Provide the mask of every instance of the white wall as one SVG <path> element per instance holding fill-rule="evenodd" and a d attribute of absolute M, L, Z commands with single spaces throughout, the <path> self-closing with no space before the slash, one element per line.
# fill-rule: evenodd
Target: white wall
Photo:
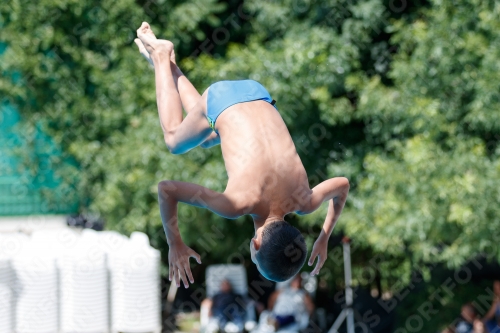
<path fill-rule="evenodd" d="M 0 233 L 20 232 L 31 233 L 37 230 L 42 230 L 52 229 L 63 228 L 67 227 L 66 218 L 68 217 L 65 215 L 31 215 L 29 216 L 0 216 Z"/>

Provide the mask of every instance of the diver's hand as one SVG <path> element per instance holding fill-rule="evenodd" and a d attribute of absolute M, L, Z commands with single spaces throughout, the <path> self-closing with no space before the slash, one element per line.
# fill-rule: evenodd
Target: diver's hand
<path fill-rule="evenodd" d="M 189 262 L 189 258 L 191 257 L 195 258 L 198 263 L 201 264 L 201 259 L 199 254 L 186 245 L 181 241 L 170 244 L 168 257 L 169 263 L 169 281 L 175 280 L 177 287 L 180 287 L 180 278 L 187 289 L 189 287 L 188 280 L 192 284 L 194 281 L 191 271 Z"/>
<path fill-rule="evenodd" d="M 321 234 L 316 241 L 313 246 L 308 264 L 310 266 L 312 266 L 317 256 L 318 260 L 316 266 L 310 274 L 312 276 L 319 274 L 320 269 L 322 268 L 325 262 L 327 257 L 328 239 L 327 237 L 323 237 L 323 234 Z"/>

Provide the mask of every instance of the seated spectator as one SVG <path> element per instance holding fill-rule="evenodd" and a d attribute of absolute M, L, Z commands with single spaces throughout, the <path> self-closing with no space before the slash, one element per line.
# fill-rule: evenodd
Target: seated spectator
<path fill-rule="evenodd" d="M 207 306 L 209 309 L 209 315 L 211 319 L 207 328 L 208 333 L 217 331 L 221 328 L 226 331 L 237 332 L 243 331 L 244 322 L 245 316 L 244 301 L 242 296 L 235 293 L 234 292 L 230 283 L 228 280 L 223 280 L 221 283 L 220 291 L 210 299 L 204 299 L 201 306 Z"/>
<path fill-rule="evenodd" d="M 485 333 L 487 332 L 484 324 L 482 320 L 478 317 L 475 309 L 471 303 L 467 303 L 461 307 L 461 314 L 459 318 L 455 321 L 455 325 L 451 325 L 445 328 L 441 333 Z"/>
<path fill-rule="evenodd" d="M 466 303 L 468 304 L 463 305 L 461 309 L 461 316 L 459 320 L 457 322 L 455 328 L 455 333 L 474 333 L 473 328 L 474 323 L 476 320 L 477 315 L 475 309 L 471 303 Z"/>
<path fill-rule="evenodd" d="M 268 310 L 272 313 L 268 318 L 268 322 L 277 330 L 281 328 L 284 328 L 295 323 L 299 323 L 304 313 L 306 313 L 310 316 L 314 310 L 314 305 L 309 295 L 301 287 L 302 279 L 298 273 L 294 278 L 288 287 L 274 292 L 270 297 L 268 303 Z"/>
<path fill-rule="evenodd" d="M 493 289 L 495 296 L 492 302 L 490 309 L 486 314 L 483 319 L 483 321 L 489 333 L 496 333 L 500 332 L 500 281 L 495 280 L 493 284 Z"/>

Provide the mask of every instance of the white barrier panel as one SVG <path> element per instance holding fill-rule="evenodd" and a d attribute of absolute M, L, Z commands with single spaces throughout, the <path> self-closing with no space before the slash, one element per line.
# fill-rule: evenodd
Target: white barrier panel
<path fill-rule="evenodd" d="M 14 296 L 13 292 L 15 280 L 15 275 L 10 262 L 10 258 L 0 252 L 0 332 L 12 332 L 14 327 Z M 3 240 L 0 234 L 0 243 L 1 245 Z"/>
<path fill-rule="evenodd" d="M 58 284 L 57 271 L 54 258 L 41 250 L 36 248 L 26 249 L 26 253 L 13 259 L 13 265 L 16 276 L 16 320 L 15 331 L 18 333 L 50 333 L 57 332 L 58 328 Z"/>
<path fill-rule="evenodd" d="M 117 332 L 161 332 L 160 269 L 160 253 L 149 245 L 149 238 L 144 233 L 133 233 L 130 239 L 115 232 L 97 232 L 86 229 L 80 232 L 67 228 L 62 229 L 44 230 L 36 231 L 29 237 L 22 233 L 0 234 L 0 333 L 106 333 L 110 331 Z"/>
<path fill-rule="evenodd" d="M 61 255 L 58 260 L 58 265 L 60 273 L 61 324 L 61 328 L 62 332 L 79 332 L 77 333 L 107 332 L 109 328 L 108 275 L 105 252 L 101 250 L 98 244 L 98 237 L 95 231 L 86 230 L 75 247 Z"/>
<path fill-rule="evenodd" d="M 30 238 L 23 233 L 8 233 L 10 234 L 0 235 L 0 332 L 14 332 L 15 326 L 16 297 L 20 294 L 15 292 L 18 285 L 15 272 L 12 261 L 12 258 L 19 255 L 25 251 Z"/>
<path fill-rule="evenodd" d="M 129 242 L 122 250 L 111 254 L 109 263 L 111 275 L 112 323 L 112 332 L 153 332 L 161 330 L 160 306 L 160 288 L 159 273 L 160 255 L 158 251 L 149 246 L 149 242 L 146 235 L 141 233 L 133 233 Z"/>

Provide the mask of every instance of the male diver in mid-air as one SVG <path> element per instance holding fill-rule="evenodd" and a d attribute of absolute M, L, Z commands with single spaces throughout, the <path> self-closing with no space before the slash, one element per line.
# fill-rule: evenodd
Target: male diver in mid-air
<path fill-rule="evenodd" d="M 183 242 L 179 232 L 177 218 L 177 203 L 181 202 L 208 209 L 217 214 L 230 219 L 235 219 L 243 215 L 251 215 L 254 222 L 255 234 L 250 243 L 251 258 L 261 274 L 269 280 L 284 281 L 293 277 L 302 268 L 308 252 L 300 231 L 283 220 L 288 213 L 307 214 L 313 212 L 325 201 L 329 201 L 328 212 L 322 230 L 314 244 L 309 261 L 311 266 L 318 256 L 317 264 L 311 274 L 318 274 L 326 259 L 328 239 L 342 211 L 348 195 L 349 181 L 343 177 L 329 179 L 310 189 L 306 172 L 286 126 L 267 90 L 254 80 L 222 81 L 212 84 L 201 96 L 176 65 L 174 46 L 170 41 L 157 39 L 148 24 L 144 22 L 138 30 L 136 42 L 140 52 L 155 68 L 157 106 L 166 145 L 173 154 L 182 154 L 198 146 L 208 148 L 220 143 L 229 180 L 223 194 L 196 184 L 170 180 L 161 181 L 158 186 L 160 211 L 169 247 L 169 280 L 173 278 L 179 287 L 181 279 L 185 287 L 193 280 L 188 258 L 193 257 L 200 263 L 200 256 Z M 183 118 L 183 108 L 188 114 Z"/>

